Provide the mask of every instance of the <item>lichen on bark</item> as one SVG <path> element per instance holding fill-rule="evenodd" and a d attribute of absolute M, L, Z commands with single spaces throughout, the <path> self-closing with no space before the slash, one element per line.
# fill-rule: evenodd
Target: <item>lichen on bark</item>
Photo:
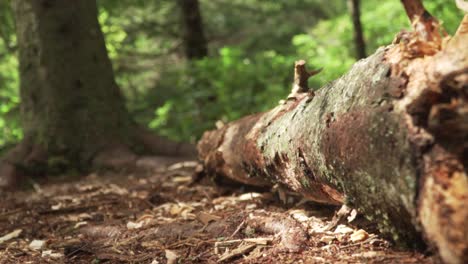
<path fill-rule="evenodd" d="M 427 243 L 436 247 L 446 261 L 460 263 L 468 249 L 466 217 L 468 210 L 460 205 L 468 200 L 468 184 L 460 179 L 466 178 L 465 158 L 468 129 L 460 122 L 441 122 L 439 112 L 449 113 L 456 120 L 463 120 L 468 101 L 462 90 L 468 84 L 466 44 L 466 36 L 455 38 L 446 45 L 422 41 L 415 33 L 408 33 L 402 41 L 378 50 L 375 54 L 355 64 L 346 75 L 318 90 L 313 97 L 309 94 L 300 94 L 267 112 L 233 122 L 218 130 L 206 132 L 199 143 L 200 157 L 211 171 L 242 182 L 265 185 L 265 179 L 272 185 L 278 183 L 300 193 L 310 199 L 321 203 L 336 204 L 344 202 L 356 208 L 368 218 L 377 223 L 380 231 L 393 239 L 397 244 L 408 247 L 419 248 L 423 246 L 422 237 L 426 238 Z M 249 171 L 257 171 L 259 178 L 246 180 Z M 216 145 L 211 142 L 212 138 L 217 138 Z"/>

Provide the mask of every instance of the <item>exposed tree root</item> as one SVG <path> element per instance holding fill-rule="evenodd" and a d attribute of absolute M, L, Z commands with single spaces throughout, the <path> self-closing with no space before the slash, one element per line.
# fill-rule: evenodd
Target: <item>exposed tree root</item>
<path fill-rule="evenodd" d="M 48 153 L 41 145 L 33 144 L 31 139 L 26 138 L 6 154 L 0 161 L 0 189 L 9 189 L 22 184 L 26 178 L 33 177 L 40 177 L 46 175 L 61 173 L 71 169 L 85 172 L 93 169 L 121 171 L 122 170 L 131 170 L 135 169 L 143 157 L 150 155 L 168 156 L 189 158 L 196 156 L 196 149 L 194 145 L 187 143 L 180 143 L 174 142 L 166 138 L 158 136 L 146 129 L 139 127 L 135 129 L 134 139 L 130 145 L 125 144 L 123 140 L 119 143 L 101 144 L 106 147 L 96 153 L 91 154 L 86 150 L 79 150 L 86 154 L 71 154 L 64 151 L 61 153 Z"/>

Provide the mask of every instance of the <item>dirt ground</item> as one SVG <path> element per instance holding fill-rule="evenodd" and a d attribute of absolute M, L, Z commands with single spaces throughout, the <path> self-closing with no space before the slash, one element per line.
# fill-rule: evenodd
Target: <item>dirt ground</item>
<path fill-rule="evenodd" d="M 12 193 L 2 193 L 0 204 L 0 263 L 218 263 L 436 263 L 436 258 L 421 253 L 397 250 L 387 241 L 379 236 L 374 227 L 352 211 L 338 222 L 335 214 L 338 208 L 314 204 L 280 188 L 269 190 L 250 189 L 244 186 L 221 185 L 208 177 L 193 177 L 196 163 L 188 161 L 171 164 L 171 160 L 163 158 L 147 158 L 139 161 L 137 170 L 131 173 L 94 174 L 75 180 L 49 179 L 47 184 L 32 182 L 31 190 Z"/>

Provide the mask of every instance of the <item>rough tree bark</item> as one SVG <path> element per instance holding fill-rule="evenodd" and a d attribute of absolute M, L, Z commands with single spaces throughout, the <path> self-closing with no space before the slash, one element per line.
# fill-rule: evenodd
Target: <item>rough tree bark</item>
<path fill-rule="evenodd" d="M 270 111 L 246 117 L 228 124 L 217 130 L 206 132 L 198 144 L 199 155 L 207 172 L 224 176 L 246 184 L 261 186 L 284 185 L 312 200 L 328 204 L 347 204 L 359 210 L 369 219 L 377 223 L 380 230 L 401 246 L 418 247 L 423 240 L 436 249 L 446 263 L 462 263 L 468 261 L 468 177 L 468 33 L 458 34 L 448 41 L 440 38 L 435 20 L 426 20 L 416 23 L 416 32 L 404 32 L 395 39 L 395 43 L 356 63 L 346 75 L 313 93 L 298 93 Z"/>
<path fill-rule="evenodd" d="M 14 4 L 19 51 L 21 112 L 24 140 L 1 160 L 0 169 L 0 185 L 9 185 L 22 173 L 30 174 L 34 173 L 41 174 L 57 169 L 73 169 L 86 170 L 93 164 L 98 166 L 117 165 L 129 165 L 136 160 L 135 151 L 147 151 L 173 154 L 189 152 L 189 147 L 185 145 L 179 146 L 173 143 L 152 135 L 144 129 L 137 126 L 130 117 L 125 107 L 124 100 L 115 81 L 111 63 L 107 54 L 103 36 L 98 23 L 96 1 L 92 0 L 71 1 L 35 0 L 16 0 Z"/>
<path fill-rule="evenodd" d="M 190 60 L 193 59 L 199 59 L 207 56 L 208 54 L 207 42 L 205 36 L 203 28 L 203 22 L 198 0 L 178 0 L 179 5 L 181 12 L 181 16 L 183 28 L 183 39 L 186 57 Z"/>
<path fill-rule="evenodd" d="M 348 8 L 349 8 L 352 20 L 354 32 L 354 41 L 356 57 L 357 59 L 361 59 L 366 57 L 366 48 L 362 26 L 360 16 L 361 18 L 360 11 L 360 0 L 348 0 Z"/>

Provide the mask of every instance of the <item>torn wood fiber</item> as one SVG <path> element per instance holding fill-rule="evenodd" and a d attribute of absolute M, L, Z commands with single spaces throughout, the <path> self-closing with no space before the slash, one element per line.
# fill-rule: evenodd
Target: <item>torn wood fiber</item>
<path fill-rule="evenodd" d="M 442 45 L 430 45 L 413 37 L 400 39 L 394 44 L 380 49 L 369 57 L 356 63 L 347 74 L 320 89 L 315 93 L 300 93 L 267 112 L 245 117 L 216 130 L 206 132 L 198 144 L 199 155 L 207 172 L 221 175 L 246 184 L 261 186 L 270 186 L 277 183 L 286 186 L 312 200 L 327 204 L 337 204 L 346 203 L 362 212 L 367 218 L 377 223 L 381 232 L 392 238 L 399 246 L 418 247 L 422 245 L 422 237 L 430 245 L 437 248 L 443 259 L 450 263 L 461 263 L 468 258 L 468 182 L 467 178 L 468 140 L 468 36 L 461 35 Z"/>

